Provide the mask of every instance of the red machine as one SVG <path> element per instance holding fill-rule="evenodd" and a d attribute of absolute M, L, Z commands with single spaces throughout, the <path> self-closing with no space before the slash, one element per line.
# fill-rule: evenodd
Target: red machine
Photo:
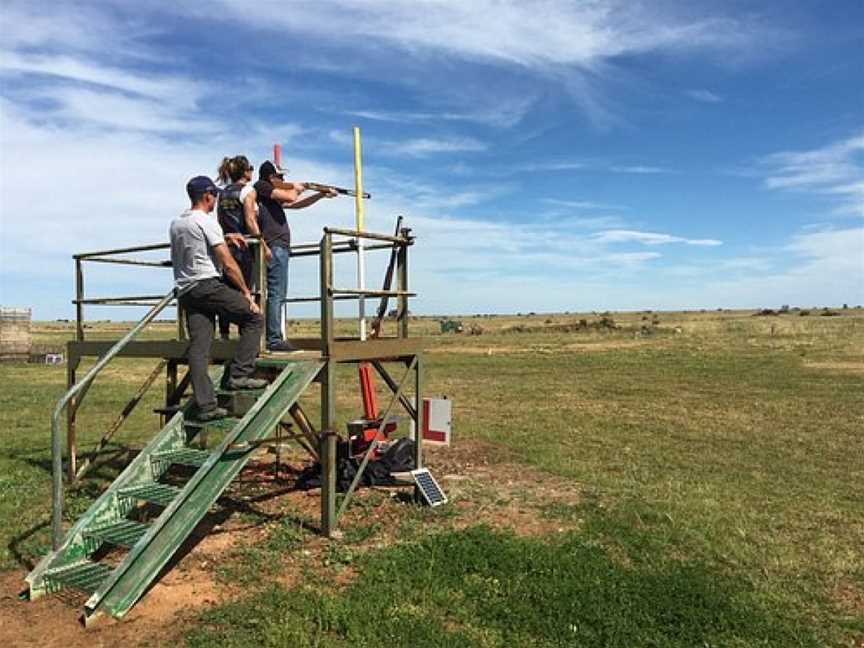
<path fill-rule="evenodd" d="M 379 441 L 383 441 L 391 434 L 396 431 L 397 422 L 395 417 L 389 417 L 382 427 L 376 400 L 372 370 L 372 366 L 366 363 L 361 363 L 358 368 L 362 402 L 364 414 L 363 418 L 348 422 L 348 429 L 351 454 L 362 454 L 375 439 L 377 434 Z M 377 448 L 374 454 L 377 459 Z"/>
<path fill-rule="evenodd" d="M 363 404 L 364 418 L 355 420 L 348 423 L 351 454 L 358 454 L 364 452 L 375 439 L 382 441 L 396 430 L 397 424 L 395 417 L 389 417 L 383 425 L 378 409 L 374 387 L 373 367 L 367 363 L 359 363 L 358 370 L 362 402 Z M 371 327 L 370 338 L 374 339 L 380 335 L 388 302 L 388 296 L 382 296 L 375 319 Z M 383 288 L 384 292 L 390 290 L 396 262 L 396 250 L 394 247 L 386 273 Z M 399 216 L 396 223 L 395 235 L 399 235 L 403 218 Z M 377 448 L 374 454 L 377 459 Z"/>

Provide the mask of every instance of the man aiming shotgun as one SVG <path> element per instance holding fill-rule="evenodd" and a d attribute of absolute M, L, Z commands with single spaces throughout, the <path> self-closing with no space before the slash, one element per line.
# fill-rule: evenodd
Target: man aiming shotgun
<path fill-rule="evenodd" d="M 266 161 L 259 167 L 259 179 L 254 186 L 258 208 L 258 223 L 263 237 L 272 254 L 267 266 L 267 286 L 268 296 L 266 310 L 266 346 L 269 351 L 284 352 L 299 351 L 283 338 L 281 322 L 282 305 L 287 293 L 291 237 L 285 209 L 302 209 L 311 206 L 323 198 L 333 198 L 341 193 L 337 188 L 314 184 L 314 194 L 301 199 L 301 194 L 311 187 L 302 183 L 288 183 L 284 181 L 284 172 L 270 161 Z"/>

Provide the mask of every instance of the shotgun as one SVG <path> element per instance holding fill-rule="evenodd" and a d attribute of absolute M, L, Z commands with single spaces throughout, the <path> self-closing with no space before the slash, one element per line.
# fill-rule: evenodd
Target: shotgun
<path fill-rule="evenodd" d="M 322 184 L 311 182 L 304 182 L 304 186 L 308 189 L 321 192 L 325 192 L 331 190 L 341 195 L 351 196 L 355 196 L 357 195 L 355 190 L 343 188 L 331 185 Z M 371 194 L 367 192 L 363 192 L 361 196 L 365 199 L 371 199 Z"/>
<path fill-rule="evenodd" d="M 340 195 L 353 196 L 357 195 L 355 190 L 325 184 L 310 182 L 304 182 L 303 184 L 306 189 L 322 192 L 333 191 Z M 273 187 L 283 189 L 294 189 L 294 183 L 283 181 L 285 180 L 273 179 Z M 367 192 L 363 192 L 362 196 L 365 200 L 371 198 L 371 194 Z"/>

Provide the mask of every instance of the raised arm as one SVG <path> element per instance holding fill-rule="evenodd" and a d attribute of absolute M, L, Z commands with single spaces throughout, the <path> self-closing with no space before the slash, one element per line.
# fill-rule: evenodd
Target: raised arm
<path fill-rule="evenodd" d="M 281 183 L 279 187 L 274 187 L 271 194 L 272 199 L 282 204 L 290 204 L 296 202 L 303 191 L 305 191 L 305 187 L 301 184 L 297 183 Z"/>
<path fill-rule="evenodd" d="M 320 191 L 301 200 L 298 200 L 285 206 L 290 209 L 300 209 L 311 206 L 323 198 L 335 198 L 338 194 L 335 189 L 329 188 L 325 191 Z"/>

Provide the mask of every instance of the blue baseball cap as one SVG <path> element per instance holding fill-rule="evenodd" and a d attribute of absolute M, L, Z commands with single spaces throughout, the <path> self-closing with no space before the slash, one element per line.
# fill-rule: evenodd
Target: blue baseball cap
<path fill-rule="evenodd" d="M 209 192 L 218 195 L 222 192 L 208 176 L 197 176 L 188 181 L 186 187 L 187 193 L 191 199 L 192 198 L 201 196 L 205 193 Z"/>

